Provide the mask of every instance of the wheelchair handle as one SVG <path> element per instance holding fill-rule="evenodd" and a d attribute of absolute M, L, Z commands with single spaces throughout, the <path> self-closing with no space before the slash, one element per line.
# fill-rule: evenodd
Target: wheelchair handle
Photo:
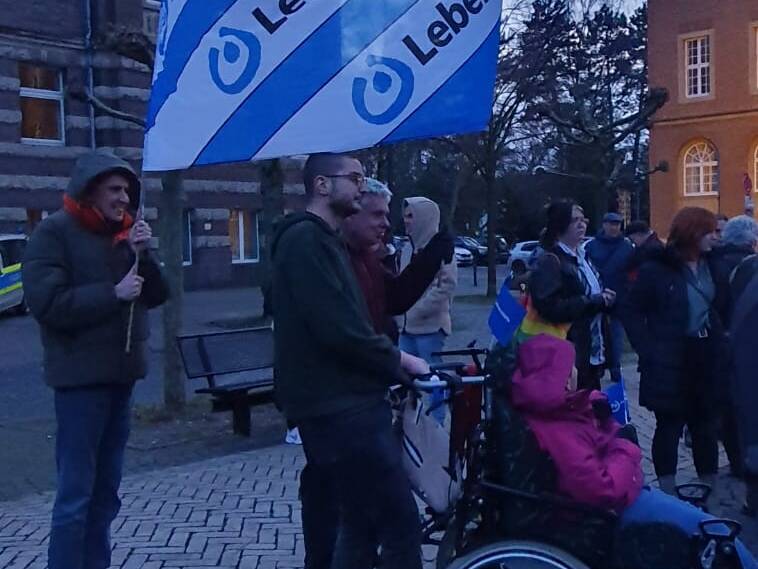
<path fill-rule="evenodd" d="M 413 384 L 415 388 L 421 391 L 431 391 L 437 389 L 454 389 L 464 385 L 481 384 L 485 381 L 485 376 L 459 377 L 455 375 L 442 372 L 438 372 L 413 377 Z"/>
<path fill-rule="evenodd" d="M 703 536 L 722 541 L 734 541 L 740 533 L 742 529 L 742 525 L 738 521 L 727 519 L 711 519 L 699 522 L 699 528 Z M 723 531 L 724 527 L 728 530 L 728 534 Z"/>

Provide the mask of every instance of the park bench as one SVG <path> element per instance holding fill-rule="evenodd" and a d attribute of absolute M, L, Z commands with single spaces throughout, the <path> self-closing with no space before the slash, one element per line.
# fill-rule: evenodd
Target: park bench
<path fill-rule="evenodd" d="M 274 351 L 273 330 L 269 327 L 260 327 L 218 332 L 182 335 L 176 337 L 187 379 L 206 379 L 207 386 L 194 390 L 198 394 L 208 394 L 212 396 L 213 412 L 231 411 L 233 415 L 233 432 L 245 436 L 250 436 L 251 428 L 250 407 L 273 401 L 273 371 Z"/>

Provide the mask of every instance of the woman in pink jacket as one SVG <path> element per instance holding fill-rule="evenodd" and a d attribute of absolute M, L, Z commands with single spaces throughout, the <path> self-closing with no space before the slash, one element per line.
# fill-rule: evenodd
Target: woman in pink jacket
<path fill-rule="evenodd" d="M 551 456 L 557 471 L 558 492 L 578 502 L 620 514 L 620 528 L 629 524 L 662 523 L 679 527 L 689 536 L 699 533 L 698 523 L 712 517 L 699 509 L 658 490 L 645 487 L 641 467 L 642 454 L 629 430 L 621 427 L 611 416 L 607 400 L 599 391 L 575 390 L 575 380 L 572 376 L 575 355 L 573 346 L 570 342 L 547 335 L 538 335 L 519 345 L 517 365 L 512 379 L 511 394 L 512 405 L 526 421 L 536 438 L 541 449 Z M 738 541 L 737 549 L 744 568 L 755 568 L 756 563 L 749 551 Z"/>

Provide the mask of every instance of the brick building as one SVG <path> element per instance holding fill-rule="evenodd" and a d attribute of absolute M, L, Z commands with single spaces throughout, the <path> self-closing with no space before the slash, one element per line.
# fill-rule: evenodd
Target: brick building
<path fill-rule="evenodd" d="M 159 2 L 155 0 L 36 0 L 32 2 L 0 1 L 0 234 L 29 232 L 42 217 L 59 208 L 69 172 L 77 156 L 93 147 L 109 149 L 140 167 L 143 133 L 139 126 L 97 112 L 70 95 L 90 83 L 98 99 L 119 110 L 144 116 L 149 95 L 150 76 L 147 68 L 131 60 L 89 46 L 110 29 L 142 30 L 152 36 L 157 30 Z M 186 208 L 184 212 L 185 280 L 187 288 L 255 285 L 261 281 L 260 246 L 258 222 L 262 206 L 258 169 L 251 164 L 193 169 L 186 177 Z M 147 179 L 146 215 L 157 233 L 158 178 Z M 285 191 L 295 195 L 302 191 L 294 168 L 288 168 L 285 177 Z"/>
<path fill-rule="evenodd" d="M 669 102 L 656 114 L 651 134 L 650 163 L 655 165 L 664 160 L 669 163 L 669 172 L 653 174 L 650 184 L 652 225 L 665 235 L 673 215 L 679 208 L 691 205 L 704 207 L 733 216 L 744 212 L 744 182 L 746 173 L 752 179 L 754 196 L 758 180 L 758 0 L 649 0 L 649 81 L 651 87 L 665 87 L 669 93 Z"/>

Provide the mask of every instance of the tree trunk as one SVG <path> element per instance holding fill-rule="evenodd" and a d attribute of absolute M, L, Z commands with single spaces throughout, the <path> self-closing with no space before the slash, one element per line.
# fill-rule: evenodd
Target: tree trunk
<path fill-rule="evenodd" d="M 263 161 L 260 166 L 261 178 L 261 192 L 263 203 L 262 215 L 259 221 L 259 233 L 261 240 L 261 254 L 262 271 L 264 278 L 268 278 L 270 267 L 270 245 L 273 235 L 273 226 L 277 218 L 284 214 L 284 173 L 280 159 Z"/>
<path fill-rule="evenodd" d="M 160 234 L 160 255 L 164 265 L 164 271 L 171 296 L 162 308 L 164 351 L 163 365 L 164 377 L 164 404 L 167 410 L 174 413 L 179 412 L 185 407 L 186 395 L 182 362 L 176 342 L 176 336 L 180 333 L 182 326 L 183 292 L 183 216 L 184 194 L 181 171 L 173 171 L 162 174 L 162 188 L 159 212 Z"/>

